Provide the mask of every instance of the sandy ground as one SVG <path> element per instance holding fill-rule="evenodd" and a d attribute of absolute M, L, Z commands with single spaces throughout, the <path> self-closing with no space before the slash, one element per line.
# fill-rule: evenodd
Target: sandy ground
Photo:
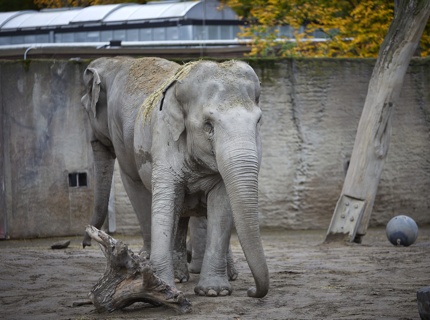
<path fill-rule="evenodd" d="M 384 229 L 371 229 L 361 245 L 322 244 L 326 231 L 264 231 L 262 236 L 270 272 L 271 286 L 268 296 L 261 299 L 247 298 L 246 291 L 254 282 L 236 237 L 232 239 L 234 253 L 240 276 L 233 284 L 233 294 L 228 297 L 211 298 L 195 296 L 193 289 L 198 280 L 198 275 L 193 275 L 189 283 L 177 285 L 192 302 L 193 310 L 191 314 L 179 315 L 166 307 L 153 307 L 146 304 L 135 304 L 124 310 L 100 314 L 95 311 L 92 305 L 73 307 L 73 302 L 87 300 L 87 294 L 104 271 L 105 259 L 97 245 L 81 250 L 80 238 L 71 238 L 71 244 L 67 249 L 55 250 L 50 249 L 51 244 L 64 239 L 47 239 L 15 241 L 9 240 L 0 242 L 0 319 L 245 319 L 419 319 L 416 297 L 416 290 L 430 285 L 430 228 L 421 228 L 417 242 L 411 247 L 394 247 L 386 239 Z M 139 238 L 115 236 L 130 244 L 131 249 L 138 251 L 142 242 Z"/>

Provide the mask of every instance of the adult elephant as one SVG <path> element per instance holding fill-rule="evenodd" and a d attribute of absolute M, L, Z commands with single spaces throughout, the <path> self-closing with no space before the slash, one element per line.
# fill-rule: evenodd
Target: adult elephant
<path fill-rule="evenodd" d="M 81 100 L 88 113 L 93 133 L 91 141 L 96 167 L 95 213 L 104 209 L 105 204 L 96 200 L 106 198 L 110 184 L 106 180 L 113 168 L 113 158 L 117 158 L 124 186 L 139 219 L 145 241 L 145 248 L 151 252 L 150 259 L 158 275 L 169 284 L 174 286 L 174 275 L 172 254 L 176 229 L 181 229 L 180 217 L 185 213 L 198 215 L 202 213 L 207 215 L 207 241 L 199 282 L 195 289 L 196 294 L 212 296 L 230 294 L 232 290 L 228 280 L 226 268 L 228 247 L 233 222 L 257 287 L 248 289 L 248 296 L 261 297 L 267 295 L 269 284 L 268 270 L 259 233 L 258 212 L 258 175 L 261 158 L 261 141 L 259 131 L 261 111 L 258 105 L 260 85 L 257 75 L 248 64 L 238 61 L 219 63 L 207 61 L 192 62 L 181 66 L 173 62 L 157 58 L 132 59 L 128 58 L 101 58 L 90 63 L 84 74 L 84 80 L 88 90 Z M 145 212 L 151 212 L 151 226 L 145 217 Z"/>

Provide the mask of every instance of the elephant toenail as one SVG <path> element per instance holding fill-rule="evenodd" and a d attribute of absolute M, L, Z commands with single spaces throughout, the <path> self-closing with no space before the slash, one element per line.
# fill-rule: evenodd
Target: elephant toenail
<path fill-rule="evenodd" d="M 229 295 L 229 291 L 225 289 L 221 291 L 219 295 L 221 296 L 225 296 Z"/>
<path fill-rule="evenodd" d="M 213 289 L 209 289 L 207 293 L 207 296 L 217 296 L 217 292 Z"/>

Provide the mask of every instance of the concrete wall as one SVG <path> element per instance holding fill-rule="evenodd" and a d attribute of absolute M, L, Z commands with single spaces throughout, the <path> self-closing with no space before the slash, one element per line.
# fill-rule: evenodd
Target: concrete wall
<path fill-rule="evenodd" d="M 326 228 L 329 223 L 343 184 L 347 162 L 351 154 L 357 128 L 375 60 L 291 60 L 286 63 L 276 64 L 274 68 L 266 68 L 260 72 L 263 83 L 262 107 L 264 111 L 263 139 L 265 153 L 261 173 L 260 196 L 263 225 L 299 228 Z M 419 223 L 430 223 L 428 190 L 430 186 L 429 160 L 430 156 L 429 140 L 430 84 L 429 60 L 412 62 L 405 81 L 400 100 L 394 112 L 391 144 L 371 219 L 371 226 L 384 224 L 392 217 L 401 213 L 410 215 Z"/>
<path fill-rule="evenodd" d="M 30 63 L 5 61 L 0 63 L 1 106 L 2 114 L 1 131 L 4 137 L 1 143 L 3 166 L 0 176 L 4 190 L 6 214 L 2 212 L 5 218 L 7 235 L 13 238 L 56 236 L 74 234 L 82 234 L 92 209 L 93 188 L 91 178 L 88 187 L 69 187 L 68 173 L 79 172 L 92 176 L 92 158 L 88 144 L 88 132 L 86 128 L 86 113 L 80 105 L 80 99 L 82 95 L 81 76 L 85 66 L 65 61 L 34 61 Z"/>
<path fill-rule="evenodd" d="M 262 80 L 261 106 L 263 110 L 263 161 L 260 177 L 260 208 L 262 225 L 290 228 L 327 228 L 341 190 L 374 63 L 374 60 L 333 60 L 319 59 L 251 62 Z M 93 194 L 92 162 L 84 111 L 80 106 L 82 91 L 81 76 L 86 64 L 61 61 L 34 61 L 28 64 L 21 62 L 0 62 L 0 90 L 1 95 L 0 124 L 0 151 L 4 155 L 0 162 L 0 179 L 4 187 L 0 191 L 0 237 L 3 224 L 7 226 L 7 234 L 12 237 L 30 237 L 81 233 L 89 219 Z M 420 224 L 430 224 L 430 202 L 427 192 L 430 188 L 430 153 L 429 142 L 430 116 L 430 60 L 419 59 L 412 62 L 407 74 L 399 103 L 394 110 L 391 144 L 371 219 L 372 226 L 385 224 L 393 215 L 408 214 Z M 115 177 L 115 206 L 117 230 L 129 233 L 138 232 L 137 222 L 122 186 L 118 171 Z M 88 172 L 88 187 L 72 188 L 67 185 L 69 172 Z"/>

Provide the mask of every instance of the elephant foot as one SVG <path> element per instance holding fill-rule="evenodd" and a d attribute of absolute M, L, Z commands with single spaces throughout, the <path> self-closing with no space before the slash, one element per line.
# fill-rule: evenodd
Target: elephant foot
<path fill-rule="evenodd" d="M 196 295 L 213 297 L 220 296 L 224 296 L 231 295 L 232 291 L 232 288 L 230 284 L 227 280 L 220 277 L 211 277 L 210 281 L 206 281 L 205 279 L 201 279 L 198 284 L 194 289 Z"/>
<path fill-rule="evenodd" d="M 183 283 L 188 282 L 190 277 L 188 271 L 181 270 L 175 269 L 174 274 L 175 282 L 178 283 Z"/>
<path fill-rule="evenodd" d="M 233 255 L 231 248 L 229 247 L 227 254 L 227 273 L 230 281 L 232 281 L 236 280 L 238 276 L 238 272 L 235 266 Z"/>
<path fill-rule="evenodd" d="M 234 281 L 236 280 L 238 276 L 238 272 L 234 264 L 231 265 L 229 264 L 228 263 L 227 270 L 228 277 L 230 281 Z"/>
<path fill-rule="evenodd" d="M 186 259 L 186 256 L 182 254 L 178 254 L 177 252 L 174 252 L 173 256 L 174 272 L 174 278 L 176 283 L 181 283 L 188 282 L 190 277 Z"/>

